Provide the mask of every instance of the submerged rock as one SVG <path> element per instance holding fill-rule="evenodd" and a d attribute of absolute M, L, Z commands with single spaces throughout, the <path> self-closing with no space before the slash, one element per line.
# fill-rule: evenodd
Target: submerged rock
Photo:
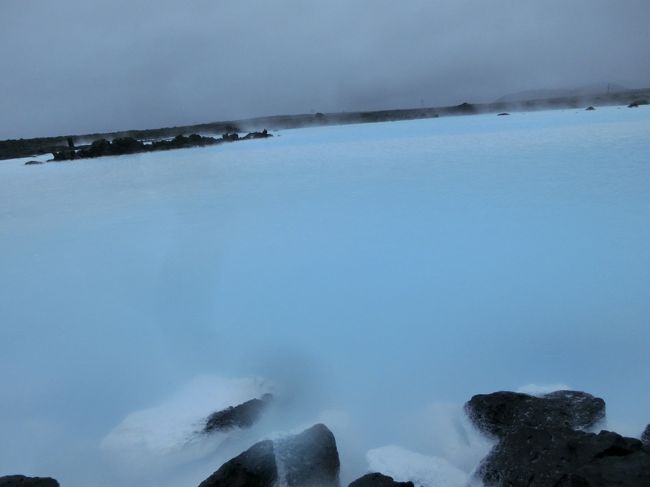
<path fill-rule="evenodd" d="M 539 397 L 521 393 L 503 391 L 485 395 L 475 395 L 465 406 L 466 413 L 479 430 L 488 435 L 501 438 L 507 434 L 525 427 L 534 429 L 555 428 L 586 429 L 595 425 L 605 417 L 605 403 L 603 399 L 595 397 L 588 393 L 576 391 L 558 391 Z"/>
<path fill-rule="evenodd" d="M 559 391 L 539 397 L 511 392 L 501 392 L 475 396 L 464 406 L 470 418 L 481 431 L 500 440 L 484 460 L 476 473 L 486 485 L 582 487 L 612 485 L 623 487 L 650 485 L 650 451 L 644 447 L 640 440 L 625 437 L 609 431 L 602 431 L 598 434 L 582 431 L 595 425 L 605 416 L 605 401 L 583 392 L 573 391 Z"/>
<path fill-rule="evenodd" d="M 199 487 L 273 487 L 277 484 L 289 487 L 338 487 L 340 464 L 335 440 L 333 435 L 327 427 L 321 424 L 317 424 L 301 433 L 275 441 L 267 440 L 258 443 L 245 452 L 222 465 L 217 471 L 201 483 Z"/>
<path fill-rule="evenodd" d="M 391 477 L 378 473 L 370 473 L 350 483 L 348 487 L 415 487 L 413 482 L 397 482 Z"/>
<path fill-rule="evenodd" d="M 267 408 L 273 399 L 272 394 L 266 394 L 260 399 L 253 399 L 233 407 L 232 406 L 220 411 L 211 414 L 208 418 L 203 432 L 208 433 L 219 431 L 226 431 L 235 428 L 249 428 L 256 422 L 257 422 L 262 414 Z"/>
<path fill-rule="evenodd" d="M 28 477 L 21 475 L 12 475 L 0 477 L 0 487 L 59 487 L 59 482 L 53 478 L 47 477 Z"/>

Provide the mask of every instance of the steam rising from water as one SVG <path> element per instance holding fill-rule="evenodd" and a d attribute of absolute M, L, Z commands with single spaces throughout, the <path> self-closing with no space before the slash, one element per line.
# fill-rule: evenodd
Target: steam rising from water
<path fill-rule="evenodd" d="M 260 439 L 323 421 L 333 429 L 341 451 L 344 481 L 380 461 L 387 466 L 396 450 L 415 465 L 422 454 L 468 475 L 486 448 L 464 423 L 460 406 L 473 394 L 534 384 L 567 384 L 606 398 L 611 427 L 636 436 L 649 419 L 650 389 L 628 372 L 648 370 L 650 235 L 649 110 L 605 109 L 454 118 L 397 123 L 284 131 L 272 140 L 24 168 L 20 161 L 0 163 L 0 287 L 1 331 L 0 472 L 56 476 L 66 487 L 89 485 L 196 485 L 224 461 Z M 222 437 L 187 440 L 203 413 L 262 390 L 269 384 L 279 399 L 264 420 L 253 429 Z M 142 447 L 137 466 L 125 468 L 119 448 Z"/>

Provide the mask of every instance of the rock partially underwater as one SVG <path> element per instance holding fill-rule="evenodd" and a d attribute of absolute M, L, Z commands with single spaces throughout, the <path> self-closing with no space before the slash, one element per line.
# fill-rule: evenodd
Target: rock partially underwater
<path fill-rule="evenodd" d="M 602 431 L 597 434 L 583 430 L 596 426 L 605 416 L 605 402 L 584 392 L 570 391 L 559 391 L 539 397 L 510 392 L 499 392 L 491 394 L 474 396 L 466 405 L 467 414 L 479 430 L 488 435 L 499 438 L 499 442 L 483 461 L 476 474 L 488 486 L 567 487 L 590 487 L 614 485 L 624 487 L 650 486 L 650 453 L 640 440 L 625 437 L 609 431 Z"/>
<path fill-rule="evenodd" d="M 268 393 L 263 395 L 260 399 L 255 398 L 238 405 L 229 407 L 211 414 L 208 418 L 205 426 L 203 430 L 204 433 L 210 433 L 220 431 L 228 431 L 235 428 L 249 428 L 257 422 L 273 400 L 273 395 Z"/>
<path fill-rule="evenodd" d="M 218 470 L 200 484 L 200 487 L 274 487 L 278 485 L 289 487 L 338 487 L 340 463 L 335 438 L 329 429 L 320 423 L 298 434 L 277 440 L 265 440 L 257 443 L 241 454 L 222 465 Z"/>
<path fill-rule="evenodd" d="M 391 477 L 378 473 L 370 473 L 350 483 L 348 487 L 415 487 L 413 482 L 397 482 Z"/>

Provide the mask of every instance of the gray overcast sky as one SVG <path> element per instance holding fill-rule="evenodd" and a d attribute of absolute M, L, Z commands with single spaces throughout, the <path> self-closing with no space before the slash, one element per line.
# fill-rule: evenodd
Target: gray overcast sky
<path fill-rule="evenodd" d="M 166 126 L 272 114 L 388 108 L 491 100 L 502 95 L 528 89 L 570 87 L 611 82 L 631 87 L 650 87 L 650 0 L 226 0 L 0 0 L 0 139 Z"/>

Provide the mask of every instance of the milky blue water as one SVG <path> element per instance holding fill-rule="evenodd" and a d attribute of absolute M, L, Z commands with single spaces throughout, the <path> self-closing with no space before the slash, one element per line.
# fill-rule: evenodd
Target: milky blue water
<path fill-rule="evenodd" d="M 24 167 L 23 160 L 0 162 L 0 473 L 54 475 L 68 487 L 114 482 L 99 444 L 128 413 L 154 406 L 197 376 L 262 377 L 276 384 L 296 425 L 330 409 L 348 418 L 335 430 L 352 474 L 363 468 L 365 450 L 394 443 L 427 454 L 440 454 L 445 439 L 425 439 L 413 419 L 433 404 L 461 404 L 474 394 L 532 384 L 563 384 L 602 396 L 608 402 L 609 427 L 637 436 L 650 418 L 650 110 L 611 107 L 591 112 L 572 110 L 465 117 L 280 131 L 273 139 L 212 147 Z M 195 476 L 219 467 L 213 457 Z"/>

